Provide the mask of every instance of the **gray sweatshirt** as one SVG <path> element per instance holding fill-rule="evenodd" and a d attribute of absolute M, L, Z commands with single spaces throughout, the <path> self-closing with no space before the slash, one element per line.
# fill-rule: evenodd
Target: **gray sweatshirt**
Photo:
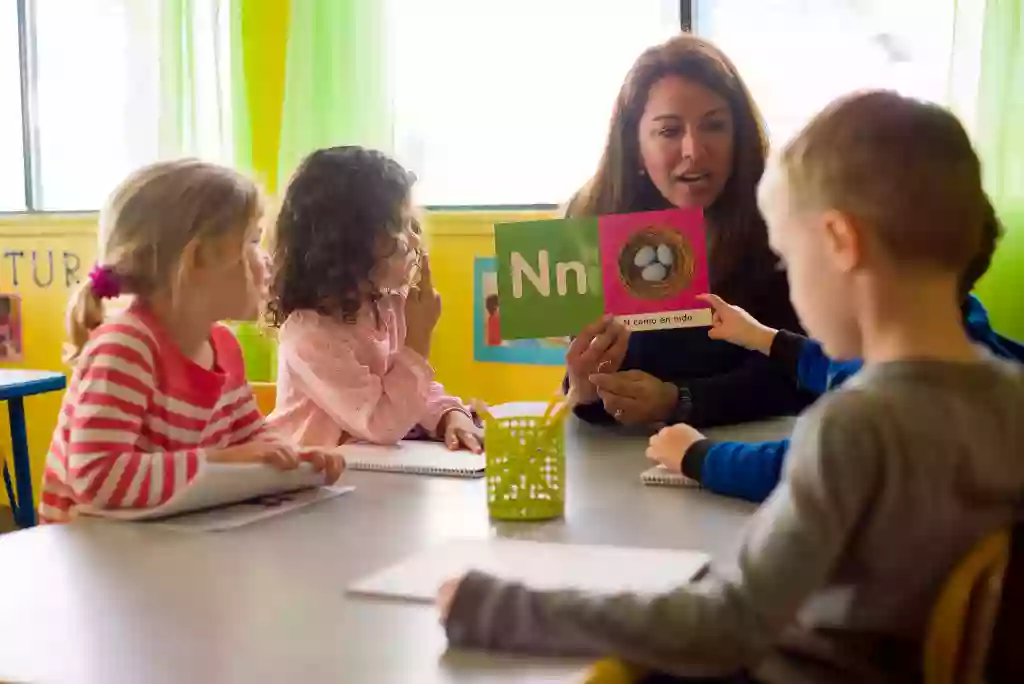
<path fill-rule="evenodd" d="M 750 520 L 738 558 L 725 568 L 713 564 L 705 575 L 666 594 L 598 596 L 571 591 L 540 592 L 479 573 L 469 573 L 455 595 L 446 627 L 451 645 L 565 656 L 616 656 L 634 664 L 678 675 L 726 674 L 745 668 L 762 682 L 911 682 L 920 680 L 921 648 L 930 609 L 948 573 L 984 534 L 1013 523 L 1024 503 L 1024 370 L 987 356 L 977 363 L 902 361 L 868 367 L 840 389 L 824 396 L 797 421 L 781 484 Z"/>

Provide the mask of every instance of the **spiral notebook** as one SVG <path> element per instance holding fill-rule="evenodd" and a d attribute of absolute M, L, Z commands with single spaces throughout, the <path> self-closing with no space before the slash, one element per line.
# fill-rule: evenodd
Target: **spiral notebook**
<path fill-rule="evenodd" d="M 483 477 L 485 473 L 485 454 L 476 454 L 466 451 L 452 451 L 439 442 L 405 440 L 396 445 L 390 446 L 356 443 L 346 444 L 340 449 L 350 470 L 375 471 L 454 477 L 477 478 Z"/>
<path fill-rule="evenodd" d="M 641 473 L 641 479 L 644 484 L 651 485 L 685 487 L 700 487 L 698 482 L 680 473 L 675 473 L 668 470 L 663 466 L 659 465 L 651 468 Z"/>

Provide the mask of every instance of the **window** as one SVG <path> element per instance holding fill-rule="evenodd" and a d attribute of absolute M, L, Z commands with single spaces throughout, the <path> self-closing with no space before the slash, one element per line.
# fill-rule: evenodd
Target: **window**
<path fill-rule="evenodd" d="M 863 88 L 890 88 L 911 96 L 948 104 L 949 63 L 953 47 L 955 0 L 902 0 L 898 3 L 873 0 L 697 0 L 695 30 L 722 48 L 733 60 L 764 115 L 774 146 L 784 143 L 822 107 L 844 93 Z"/>
<path fill-rule="evenodd" d="M 128 3 L 108 0 L 45 0 L 35 3 L 35 35 L 38 147 L 39 207 L 52 210 L 76 210 L 96 208 L 122 176 L 138 165 L 156 158 L 156 137 L 149 123 L 156 120 L 157 93 L 152 60 L 148 51 L 132 50 Z M 145 34 L 151 29 L 143 14 L 136 25 Z"/>
<path fill-rule="evenodd" d="M 0 211 L 19 211 L 25 209 L 21 102 L 19 97 L 20 85 L 18 22 L 17 4 L 13 2 L 0 3 L 0 95 L 0 171 Z"/>
<path fill-rule="evenodd" d="M 971 99 L 953 92 L 949 71 L 953 46 L 955 0 L 689 0 L 523 0 L 511 2 L 472 0 L 391 0 L 394 11 L 392 22 L 396 154 L 420 176 L 419 199 L 427 205 L 543 204 L 564 202 L 593 172 L 601 152 L 615 95 L 629 67 L 642 50 L 679 32 L 681 5 L 692 11 L 693 31 L 719 45 L 736 64 L 765 117 L 773 144 L 783 143 L 826 103 L 851 90 L 881 86 L 950 105 Z M 968 124 L 971 113 L 957 108 Z"/>
<path fill-rule="evenodd" d="M 627 70 L 642 50 L 680 31 L 680 4 L 678 0 L 525 0 L 514 2 L 471 0 L 391 0 L 396 155 L 420 177 L 417 200 L 428 205 L 562 204 L 593 173 L 602 149 L 614 100 Z"/>
<path fill-rule="evenodd" d="M 164 157 L 194 154 L 230 162 L 230 115 L 229 63 L 221 48 L 228 45 L 228 0 L 197 0 L 179 4 L 181 14 L 176 16 L 164 0 L 25 0 L 25 52 L 19 64 L 17 25 L 9 42 L 6 15 L 0 16 L 0 93 L 17 93 L 21 72 L 30 84 L 29 151 L 23 152 L 20 98 L 4 98 L 0 108 L 0 148 L 4 152 L 0 170 L 0 200 L 4 208 L 55 211 L 96 210 L 118 182 L 134 168 Z M 31 190 L 26 193 L 21 170 L 27 167 L 31 173 Z M 14 66 L 8 65 L 7 46 L 15 45 Z M 19 169 L 6 170 L 8 159 L 15 159 Z M 14 85 L 10 87 L 8 71 L 13 73 Z M 6 141 L 12 128 L 15 141 Z"/>

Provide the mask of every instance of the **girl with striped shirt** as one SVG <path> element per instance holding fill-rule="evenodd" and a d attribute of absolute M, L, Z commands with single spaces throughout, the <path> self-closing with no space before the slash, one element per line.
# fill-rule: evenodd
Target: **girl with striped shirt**
<path fill-rule="evenodd" d="M 43 522 L 67 522 L 83 509 L 143 508 L 158 506 L 189 486 L 203 463 L 262 463 L 289 470 L 305 460 L 326 473 L 328 483 L 339 478 L 343 464 L 340 457 L 313 450 L 299 450 L 269 429 L 246 382 L 241 351 L 236 339 L 217 321 L 254 318 L 260 305 L 266 276 L 260 241 L 261 196 L 255 184 L 230 169 L 195 160 L 156 163 L 134 173 L 114 192 L 100 218 L 98 263 L 73 297 L 68 311 L 68 362 L 75 366 L 46 461 L 39 514 Z M 103 301 L 122 296 L 128 297 L 128 308 L 106 316 Z"/>

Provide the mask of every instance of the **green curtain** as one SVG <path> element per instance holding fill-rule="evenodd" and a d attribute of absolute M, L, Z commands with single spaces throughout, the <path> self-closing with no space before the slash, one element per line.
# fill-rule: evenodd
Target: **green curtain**
<path fill-rule="evenodd" d="M 984 165 L 986 187 L 1005 226 L 1006 232 L 989 273 L 979 285 L 978 292 L 989 310 L 995 327 L 1002 333 L 1019 340 L 1024 340 L 1024 26 L 1024 0 L 987 0 L 985 8 L 976 112 L 975 140 Z"/>
<path fill-rule="evenodd" d="M 159 157 L 164 158 L 178 155 L 191 136 L 192 123 L 195 119 L 195 103 L 191 89 L 194 63 L 191 36 L 191 0 L 161 0 L 158 11 L 160 87 L 159 132 Z"/>
<path fill-rule="evenodd" d="M 278 163 L 278 188 L 282 191 L 301 158 L 319 147 L 348 144 L 358 144 L 391 152 L 393 135 L 384 4 L 381 0 L 302 0 L 291 3 L 284 95 Z"/>
<path fill-rule="evenodd" d="M 245 172 L 252 171 L 252 148 L 242 55 L 241 20 L 241 4 L 235 0 L 157 0 L 159 76 L 160 84 L 158 151 L 160 157 L 199 156 L 230 164 Z"/>

